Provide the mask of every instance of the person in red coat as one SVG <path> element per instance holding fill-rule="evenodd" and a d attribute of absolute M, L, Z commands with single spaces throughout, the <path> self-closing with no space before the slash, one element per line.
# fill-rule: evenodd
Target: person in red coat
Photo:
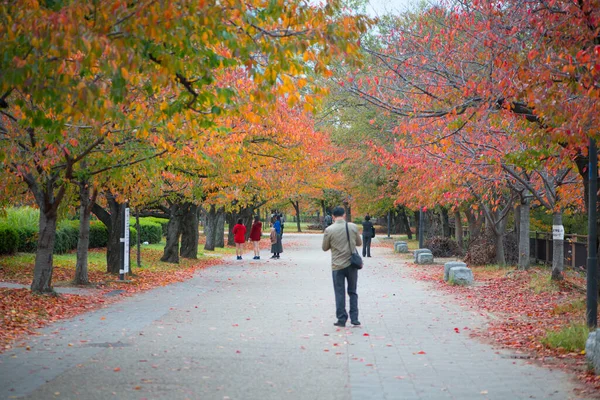
<path fill-rule="evenodd" d="M 234 241 L 236 245 L 236 251 L 237 261 L 242 259 L 243 248 L 246 238 L 245 239 L 246 233 L 246 228 L 243 224 L 242 219 L 238 219 L 236 224 L 233 228 Z"/>
<path fill-rule="evenodd" d="M 261 239 L 262 231 L 262 222 L 261 224 L 260 219 L 257 215 L 254 219 L 254 222 L 251 228 L 250 235 L 250 240 L 252 241 L 254 250 L 254 255 L 253 259 L 257 260 L 260 259 L 260 253 L 259 244 Z"/>

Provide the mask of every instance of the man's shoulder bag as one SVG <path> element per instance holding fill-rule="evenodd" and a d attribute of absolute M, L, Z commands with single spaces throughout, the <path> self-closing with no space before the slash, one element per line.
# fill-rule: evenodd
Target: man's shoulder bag
<path fill-rule="evenodd" d="M 346 231 L 347 235 L 348 243 L 351 253 L 350 263 L 350 267 L 352 267 L 358 269 L 362 269 L 363 267 L 363 261 L 356 249 L 357 248 L 352 249 L 351 243 L 350 240 L 348 227 L 348 223 L 346 223 Z"/>

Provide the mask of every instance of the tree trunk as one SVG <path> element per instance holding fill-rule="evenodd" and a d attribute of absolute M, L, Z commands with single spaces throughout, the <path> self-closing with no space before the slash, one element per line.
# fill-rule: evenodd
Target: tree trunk
<path fill-rule="evenodd" d="M 464 213 L 467 217 L 469 234 L 469 240 L 472 240 L 480 235 L 483 221 L 479 211 L 474 211 L 470 209 Z"/>
<path fill-rule="evenodd" d="M 226 215 L 225 211 L 223 207 L 222 207 L 217 210 L 216 220 L 215 233 L 214 231 L 215 239 L 215 246 L 221 248 L 225 248 L 225 232 L 224 234 L 225 229 Z"/>
<path fill-rule="evenodd" d="M 39 234 L 35 261 L 33 281 L 31 285 L 31 291 L 38 293 L 53 293 L 53 289 L 51 285 L 52 281 L 53 265 L 53 253 L 56 234 L 57 218 L 57 213 L 53 206 L 49 212 L 40 206 L 39 228 Z"/>
<path fill-rule="evenodd" d="M 90 196 L 90 191 L 89 182 L 83 181 L 78 182 L 80 202 L 79 231 L 77 249 L 77 255 L 75 273 L 73 284 L 80 285 L 89 285 L 88 268 L 88 257 L 90 230 L 90 220 L 92 205 L 95 201 L 95 191 L 91 199 Z"/>
<path fill-rule="evenodd" d="M 447 208 L 443 207 L 441 207 L 441 214 L 440 212 L 441 217 L 442 231 L 442 236 L 446 238 L 450 238 L 450 231 L 449 216 Z"/>
<path fill-rule="evenodd" d="M 233 232 L 233 228 L 236 223 L 237 215 L 237 213 L 232 211 L 230 214 L 229 212 L 227 216 L 228 224 L 228 233 L 227 244 L 230 246 L 235 246 L 235 242 Z"/>
<path fill-rule="evenodd" d="M 164 249 L 164 253 L 160 260 L 164 262 L 175 263 L 179 263 L 179 242 L 182 228 L 183 210 L 182 211 L 183 205 L 177 202 L 171 203 L 169 221 L 167 228 L 166 244 Z"/>
<path fill-rule="evenodd" d="M 514 230 L 516 234 L 517 243 L 520 243 L 520 230 L 521 212 L 521 208 L 520 204 L 519 204 L 515 206 L 514 213 Z"/>
<path fill-rule="evenodd" d="M 137 267 L 140 268 L 141 266 L 141 232 L 139 216 L 139 211 L 136 206 L 136 227 L 137 233 L 136 237 L 137 237 L 136 243 Z"/>
<path fill-rule="evenodd" d="M 416 210 L 418 211 L 415 211 L 416 220 L 415 225 L 415 233 L 417 238 L 420 238 L 420 229 L 421 231 L 420 216 L 421 210 Z"/>
<path fill-rule="evenodd" d="M 519 253 L 518 268 L 524 270 L 528 269 L 530 265 L 530 226 L 530 204 L 529 199 L 521 202 L 518 208 L 519 210 L 519 243 Z"/>
<path fill-rule="evenodd" d="M 215 206 L 211 205 L 209 210 L 206 212 L 204 228 L 204 233 L 206 237 L 206 241 L 204 246 L 204 250 L 210 251 L 214 251 L 215 247 L 215 239 L 216 229 L 217 215 Z"/>
<path fill-rule="evenodd" d="M 465 250 L 464 249 L 464 241 L 463 236 L 462 221 L 460 211 L 458 209 L 454 211 L 455 223 L 455 237 L 461 251 Z"/>
<path fill-rule="evenodd" d="M 399 208 L 399 216 L 404 226 L 405 230 L 405 232 L 409 240 L 412 240 L 412 234 L 409 220 L 406 211 L 404 207 Z"/>
<path fill-rule="evenodd" d="M 296 213 L 297 231 L 298 232 L 303 232 L 301 231 L 300 216 L 300 210 L 299 201 L 294 201 L 290 200 L 290 201 L 294 208 Z"/>
<path fill-rule="evenodd" d="M 108 191 L 105 195 L 110 211 L 109 213 L 96 203 L 93 204 L 92 211 L 103 224 L 107 227 L 108 233 L 107 256 L 107 273 L 118 274 L 121 268 L 121 244 L 120 240 L 123 221 L 123 209 L 125 204 L 117 202 L 116 198 Z"/>
<path fill-rule="evenodd" d="M 551 279 L 557 281 L 563 279 L 564 259 L 564 239 L 553 239 L 553 251 L 552 274 Z M 562 211 L 558 211 L 553 213 L 553 226 L 562 226 Z"/>
<path fill-rule="evenodd" d="M 181 224 L 181 248 L 180 253 L 181 257 L 193 259 L 197 259 L 198 252 L 199 230 L 198 209 L 197 205 L 188 202 L 184 206 Z"/>

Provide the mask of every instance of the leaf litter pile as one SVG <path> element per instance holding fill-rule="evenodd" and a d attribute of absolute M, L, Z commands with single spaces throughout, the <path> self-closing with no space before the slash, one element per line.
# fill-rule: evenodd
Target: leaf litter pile
<path fill-rule="evenodd" d="M 122 295 L 129 295 L 161 286 L 190 279 L 196 270 L 222 262 L 221 257 L 201 257 L 197 260 L 181 259 L 178 265 L 159 262 L 162 251 L 155 249 L 143 249 L 143 268 L 133 268 L 133 274 L 127 277 L 128 283 L 119 283 L 116 276 L 106 273 L 105 252 L 101 250 L 90 250 L 89 276 L 90 286 L 81 287 L 84 294 L 39 295 L 33 293 L 27 288 L 0 288 L 0 352 L 12 348 L 19 339 L 52 322 L 71 317 L 101 307 L 106 304 L 118 301 L 120 296 L 106 297 L 106 293 L 116 290 L 122 290 Z M 33 275 L 33 254 L 0 258 L 0 281 L 30 285 Z M 74 275 L 74 255 L 57 256 L 53 273 L 53 284 L 54 288 L 68 286 Z"/>
<path fill-rule="evenodd" d="M 584 351 L 568 351 L 562 348 L 552 348 L 543 344 L 543 340 L 548 332 L 557 331 L 572 324 L 580 324 L 585 322 L 585 277 L 574 272 L 566 271 L 564 280 L 558 283 L 550 281 L 550 270 L 534 268 L 527 271 L 522 271 L 506 268 L 484 267 L 471 267 L 477 284 L 468 287 L 449 285 L 443 279 L 443 266 L 425 266 L 407 263 L 412 276 L 417 279 L 432 282 L 438 290 L 453 294 L 462 303 L 475 311 L 492 314 L 495 318 L 489 322 L 486 329 L 472 332 L 470 335 L 492 340 L 532 360 L 549 367 L 559 368 L 576 373 L 580 380 L 590 385 L 590 391 L 594 392 L 600 389 L 600 377 L 589 371 Z"/>

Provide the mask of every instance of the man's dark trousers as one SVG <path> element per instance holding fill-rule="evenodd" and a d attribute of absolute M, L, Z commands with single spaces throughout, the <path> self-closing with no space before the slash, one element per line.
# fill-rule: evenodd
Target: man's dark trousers
<path fill-rule="evenodd" d="M 332 273 L 336 304 L 336 315 L 339 322 L 345 323 L 348 318 L 348 314 L 346 310 L 345 293 L 346 281 L 347 279 L 347 291 L 350 301 L 350 318 L 352 322 L 358 321 L 358 296 L 356 292 L 357 285 L 358 269 L 351 267 L 347 267 L 340 270 L 333 270 Z"/>
<path fill-rule="evenodd" d="M 368 237 L 364 236 L 363 237 L 363 248 L 362 253 L 363 257 L 371 257 L 370 253 L 371 247 L 371 241 L 372 239 L 369 235 Z"/>

